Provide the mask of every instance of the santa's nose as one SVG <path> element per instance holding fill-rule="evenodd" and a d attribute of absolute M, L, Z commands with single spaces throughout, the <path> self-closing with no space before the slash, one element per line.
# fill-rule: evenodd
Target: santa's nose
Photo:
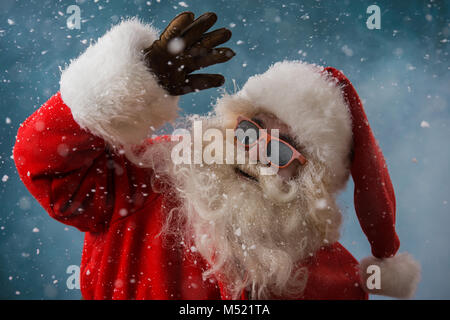
<path fill-rule="evenodd" d="M 248 151 L 249 159 L 249 163 L 252 164 L 256 164 L 258 161 L 258 144 L 253 145 L 255 146 L 250 147 Z"/>
<path fill-rule="evenodd" d="M 261 163 L 267 166 L 268 162 L 266 155 L 265 142 L 262 140 L 257 143 L 251 147 L 250 147 L 248 151 L 249 163 L 253 164 Z"/>

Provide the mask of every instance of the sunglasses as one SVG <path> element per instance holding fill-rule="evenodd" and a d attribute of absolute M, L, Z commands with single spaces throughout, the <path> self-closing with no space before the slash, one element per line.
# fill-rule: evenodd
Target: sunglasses
<path fill-rule="evenodd" d="M 253 121 L 244 117 L 240 116 L 237 119 L 237 124 L 235 128 L 235 136 L 239 144 L 249 149 L 256 145 L 258 143 L 264 140 L 265 154 L 269 164 L 279 168 L 284 168 L 290 165 L 294 160 L 298 160 L 302 166 L 307 162 L 307 159 L 288 143 L 280 139 L 273 137 L 269 134 L 263 128 Z M 272 151 L 277 147 L 274 147 L 274 143 L 278 143 L 278 155 L 272 155 Z"/>

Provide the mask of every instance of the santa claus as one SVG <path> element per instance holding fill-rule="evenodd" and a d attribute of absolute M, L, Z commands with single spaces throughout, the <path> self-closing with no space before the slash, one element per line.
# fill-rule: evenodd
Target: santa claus
<path fill-rule="evenodd" d="M 81 264 L 81 288 L 84 299 L 368 299 L 368 293 L 404 298 L 412 296 L 419 278 L 419 266 L 407 253 L 396 254 L 400 243 L 395 231 L 395 198 L 385 161 L 370 128 L 357 93 L 349 81 L 340 71 L 296 61 L 284 61 L 275 64 L 265 73 L 251 77 L 239 92 L 222 96 L 217 102 L 212 115 L 197 118 L 204 129 L 236 130 L 232 146 L 244 148 L 247 162 L 241 163 L 175 163 L 171 157 L 175 141 L 168 136 L 148 138 L 156 130 L 177 118 L 178 96 L 194 91 L 221 86 L 225 80 L 219 74 L 191 74 L 196 70 L 231 59 L 235 54 L 230 48 L 216 48 L 232 36 L 227 28 L 208 32 L 217 19 L 215 13 L 206 13 L 195 19 L 193 13 L 185 12 L 176 17 L 159 36 L 156 29 L 135 19 L 124 21 L 110 30 L 62 72 L 59 91 L 20 126 L 14 150 L 14 158 L 20 177 L 28 189 L 52 217 L 86 233 Z M 359 263 L 339 242 L 341 213 L 336 203 L 336 196 L 345 186 L 350 174 L 355 182 L 355 208 L 360 224 L 370 243 L 373 255 Z M 271 174 L 263 173 L 266 168 L 276 169 Z M 230 157 L 229 147 L 222 158 Z M 246 135 L 253 129 L 257 135 Z"/>

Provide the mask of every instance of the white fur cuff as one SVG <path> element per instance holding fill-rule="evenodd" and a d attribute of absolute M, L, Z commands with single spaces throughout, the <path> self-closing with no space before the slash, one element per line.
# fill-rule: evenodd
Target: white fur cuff
<path fill-rule="evenodd" d="M 420 280 L 421 269 L 419 264 L 409 253 L 405 252 L 390 258 L 378 259 L 374 257 L 368 257 L 363 259 L 360 263 L 360 271 L 362 286 L 367 293 L 381 295 L 404 299 L 410 298 L 414 295 L 417 286 Z"/>
<path fill-rule="evenodd" d="M 130 19 L 115 26 L 68 66 L 62 73 L 60 84 L 60 90 L 63 101 L 70 107 L 75 120 L 81 127 L 102 138 L 110 144 L 117 147 L 121 145 L 138 144 L 148 135 L 150 127 L 157 128 L 176 118 L 178 109 L 178 97 L 170 96 L 158 83 L 155 77 L 148 69 L 143 61 L 142 50 L 150 46 L 158 37 L 158 31 L 151 26 L 143 24 L 136 19 Z"/>

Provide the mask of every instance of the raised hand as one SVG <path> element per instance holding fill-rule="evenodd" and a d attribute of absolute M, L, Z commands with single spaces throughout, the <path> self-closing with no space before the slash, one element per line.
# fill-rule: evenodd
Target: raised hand
<path fill-rule="evenodd" d="M 204 33 L 214 25 L 217 20 L 216 14 L 211 12 L 205 13 L 194 20 L 194 14 L 191 12 L 183 12 L 174 18 L 162 33 L 159 39 L 154 42 L 150 47 L 144 50 L 145 58 L 147 64 L 151 70 L 158 78 L 160 84 L 172 95 L 182 95 L 194 91 L 217 87 L 221 86 L 225 81 L 223 76 L 219 74 L 191 74 L 192 72 L 214 64 L 226 62 L 232 58 L 235 54 L 230 48 L 214 48 L 217 46 L 229 40 L 231 36 L 231 31 L 225 28 L 218 29 L 211 32 Z"/>

